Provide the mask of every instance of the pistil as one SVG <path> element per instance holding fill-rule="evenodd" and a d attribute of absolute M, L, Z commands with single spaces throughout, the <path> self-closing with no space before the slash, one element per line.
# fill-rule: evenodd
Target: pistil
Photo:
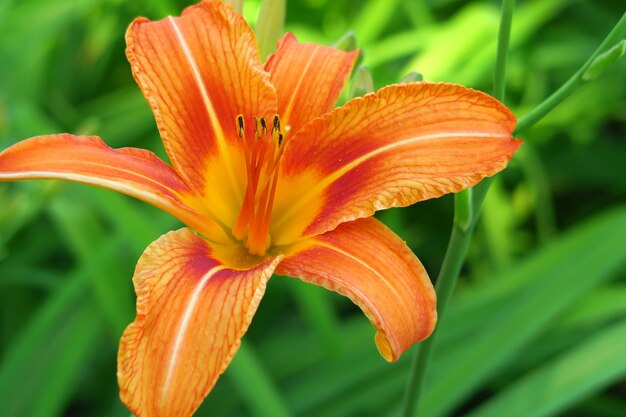
<path fill-rule="evenodd" d="M 246 168 L 246 176 L 247 180 L 246 189 L 239 214 L 232 231 L 234 236 L 245 244 L 251 254 L 263 256 L 271 243 L 269 229 L 278 178 L 279 162 L 283 152 L 283 135 L 281 131 L 280 120 L 277 115 L 273 118 L 271 130 L 268 132 L 267 124 L 264 118 L 253 117 L 255 128 L 254 138 L 246 136 L 244 117 L 240 115 L 236 117 L 237 131 L 242 143 Z"/>

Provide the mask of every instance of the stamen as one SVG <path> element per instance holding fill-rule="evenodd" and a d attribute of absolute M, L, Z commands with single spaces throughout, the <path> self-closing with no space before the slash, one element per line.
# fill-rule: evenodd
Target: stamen
<path fill-rule="evenodd" d="M 272 134 L 273 136 L 275 132 L 276 132 L 280 133 L 281 129 L 280 128 L 280 120 L 278 116 L 279 115 L 275 115 L 273 119 Z"/>
<path fill-rule="evenodd" d="M 252 116 L 255 126 L 254 140 L 248 141 L 245 136 L 245 125 L 243 115 L 236 116 L 237 134 L 244 139 L 244 147 L 247 181 L 246 189 L 239 215 L 233 229 L 233 236 L 243 241 L 251 254 L 263 256 L 271 243 L 271 238 L 269 234 L 270 219 L 278 180 L 279 164 L 283 151 L 284 136 L 281 130 L 281 124 L 278 115 L 274 116 L 272 120 L 271 132 L 268 132 L 268 127 L 264 117 Z"/>
<path fill-rule="evenodd" d="M 249 188 L 252 182 L 252 174 L 250 166 L 251 164 L 251 156 L 248 143 L 245 136 L 245 125 L 243 115 L 239 114 L 236 118 L 237 133 L 240 138 L 243 139 L 243 148 L 246 167 L 246 171 L 247 183 L 241 209 L 235 224 L 232 230 L 233 235 L 238 239 L 244 239 L 247 232 L 247 227 L 250 220 L 250 209 L 253 205 L 253 201 L 251 201 Z"/>
<path fill-rule="evenodd" d="M 245 130 L 245 126 L 243 116 L 241 114 L 236 117 L 237 129 L 238 136 L 241 138 L 244 138 Z"/>
<path fill-rule="evenodd" d="M 262 116 L 260 119 L 260 123 L 262 127 L 263 130 L 262 135 L 263 137 L 267 135 L 267 125 L 265 120 Z"/>
<path fill-rule="evenodd" d="M 261 128 L 260 120 L 257 116 L 253 116 L 253 118 L 255 125 L 255 137 L 256 139 L 260 139 L 260 133 L 262 129 Z"/>

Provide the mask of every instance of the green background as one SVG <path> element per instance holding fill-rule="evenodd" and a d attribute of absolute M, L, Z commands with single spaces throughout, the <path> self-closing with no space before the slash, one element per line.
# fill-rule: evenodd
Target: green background
<path fill-rule="evenodd" d="M 625 58 L 576 91 L 552 113 L 520 137 L 526 142 L 491 188 L 458 287 L 441 325 L 441 334 L 425 386 L 422 416 L 626 416 L 626 62 Z M 179 226 L 176 220 L 148 205 L 114 193 L 75 184 L 52 182 L 0 183 L 0 417 L 93 416 L 128 417 L 128 412 L 118 400 L 115 360 L 120 333 L 134 317 L 133 268 L 143 249 L 160 235 Z M 190 2 L 172 0 L 134 1 L 110 0 L 0 0 L 0 149 L 33 135 L 61 132 L 99 135 L 112 147 L 132 146 L 147 148 L 165 157 L 150 110 L 134 83 L 124 55 L 124 31 L 138 14 L 157 19 L 178 12 Z M 412 350 L 391 366 L 376 353 L 371 324 L 347 299 L 291 278 L 275 277 L 271 283 L 239 353 L 196 416 L 309 416 L 314 417 L 399 416 Z M 398 81 L 410 71 L 420 71 L 426 80 L 454 82 L 491 92 L 500 7 L 498 1 L 420 0 L 290 0 L 287 5 L 286 28 L 301 40 L 330 44 L 352 29 L 377 88 Z M 580 68 L 625 11 L 625 1 L 518 0 L 513 19 L 505 101 L 519 117 L 532 109 Z M 435 280 L 442 262 L 452 224 L 453 198 L 447 197 L 379 213 L 379 217 L 407 241 Z M 246 1 L 244 14 L 254 25 L 260 2 Z"/>

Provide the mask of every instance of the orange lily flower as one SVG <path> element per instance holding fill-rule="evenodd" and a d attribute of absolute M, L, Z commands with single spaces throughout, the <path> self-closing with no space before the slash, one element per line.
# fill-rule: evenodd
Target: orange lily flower
<path fill-rule="evenodd" d="M 375 342 L 383 358 L 393 362 L 414 343 L 429 336 L 436 322 L 435 294 L 425 269 L 402 240 L 371 215 L 377 210 L 410 204 L 464 189 L 503 169 L 521 142 L 511 136 L 517 120 L 507 108 L 489 95 L 456 85 L 424 82 L 389 86 L 332 110 L 356 60 L 357 52 L 345 52 L 319 45 L 299 43 L 291 33 L 281 39 L 276 52 L 262 66 L 253 32 L 241 16 L 218 0 L 207 0 L 185 10 L 182 16 L 152 22 L 142 17 L 135 20 L 126 32 L 127 54 L 135 78 L 154 113 L 171 165 L 142 149 L 111 149 L 99 138 L 59 134 L 28 139 L 0 153 L 0 180 L 64 179 L 116 190 L 155 205 L 173 215 L 190 227 L 167 233 L 149 246 L 139 260 L 133 280 L 137 296 L 137 316 L 121 338 L 118 360 L 118 377 L 122 400 L 137 417 L 186 417 L 192 415 L 231 361 L 264 293 L 266 284 L 273 272 L 299 278 L 347 296 L 360 307 L 376 328 Z"/>

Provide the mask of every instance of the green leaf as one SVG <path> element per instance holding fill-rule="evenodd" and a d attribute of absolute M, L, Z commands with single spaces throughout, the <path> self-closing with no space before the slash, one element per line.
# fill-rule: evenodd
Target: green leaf
<path fill-rule="evenodd" d="M 3 189 L 0 189 L 0 199 L 4 207 L 0 213 L 0 248 L 8 243 L 9 240 L 23 228 L 32 222 L 56 192 L 58 188 L 58 183 L 54 182 L 49 182 L 45 183 L 24 183 L 14 186 L 17 192 L 4 194 Z"/>
<path fill-rule="evenodd" d="M 115 243 L 118 247 L 122 247 L 122 241 L 117 236 L 106 233 L 102 225 L 94 215 L 94 211 L 84 204 L 80 206 L 59 196 L 50 206 L 50 211 L 60 231 L 60 235 L 66 242 L 80 262 L 87 263 L 93 258 L 99 258 L 107 267 L 95 271 L 92 283 L 93 294 L 97 305 L 108 320 L 112 330 L 116 336 L 120 336 L 125 328 L 132 319 L 133 315 L 130 287 L 131 272 L 130 266 L 123 263 L 117 254 L 106 259 L 96 250 L 107 242 Z"/>
<path fill-rule="evenodd" d="M 427 42 L 422 49 L 402 71 L 406 72 L 418 70 L 428 75 L 429 80 L 438 81 L 445 81 L 455 80 L 454 76 L 464 67 L 467 61 L 474 57 L 476 51 L 494 38 L 494 34 L 497 33 L 498 17 L 497 9 L 485 3 L 469 3 L 443 24 L 438 27 L 436 32 L 430 38 L 418 37 L 415 41 Z M 475 22 L 482 22 L 478 26 Z"/>
<path fill-rule="evenodd" d="M 525 356 L 521 349 L 541 337 L 564 312 L 577 306 L 587 297 L 589 289 L 611 278 L 616 268 L 626 262 L 626 250 L 619 245 L 626 222 L 626 210 L 620 209 L 602 215 L 576 228 L 535 253 L 530 259 L 513 265 L 510 270 L 498 276 L 485 279 L 475 286 L 468 289 L 450 304 L 450 315 L 442 323 L 442 337 L 437 351 L 431 379 L 424 396 L 429 409 L 424 411 L 424 416 L 442 415 L 510 366 L 512 360 L 518 361 Z M 381 402 L 397 403 L 406 377 L 407 354 L 394 367 L 378 361 L 369 335 L 349 336 L 357 344 L 347 348 L 350 357 L 343 357 L 307 372 L 308 379 L 295 386 L 290 386 L 286 394 L 295 410 L 304 415 L 344 415 L 350 409 L 358 409 L 359 404 L 368 404 L 375 395 Z M 288 356 L 277 353 L 280 345 L 289 345 L 294 351 L 305 352 L 293 342 L 274 341 L 268 355 L 278 356 L 286 362 L 291 362 Z M 591 250 L 588 242 L 602 242 Z M 607 319 L 615 308 L 608 309 Z M 431 400 L 432 395 L 438 395 L 437 401 Z M 374 390 L 378 385 L 383 391 Z M 456 337 L 449 337 L 456 332 Z"/>
<path fill-rule="evenodd" d="M 577 306 L 562 317 L 559 321 L 558 326 L 566 328 L 573 328 L 590 325 L 607 320 L 626 316 L 626 285 L 621 284 L 619 285 L 610 285 L 603 287 L 597 289 L 587 297 Z"/>
<path fill-rule="evenodd" d="M 626 262 L 626 249 L 623 244 L 623 232 L 626 228 L 626 209 L 620 208 L 603 214 L 580 226 L 545 247 L 525 262 L 513 266 L 498 277 L 483 282 L 463 303 L 458 305 L 454 319 L 452 313 L 447 321 L 461 320 L 467 323 L 471 318 L 459 310 L 472 304 L 475 322 L 478 326 L 463 339 L 463 348 L 446 351 L 442 349 L 434 353 L 432 371 L 433 379 L 426 389 L 421 413 L 426 416 L 441 416 L 450 411 L 497 374 L 504 365 L 521 353 L 522 349 L 537 340 L 542 331 L 560 314 L 595 287 L 610 279 L 618 268 Z M 444 332 L 447 326 L 445 319 L 441 327 Z"/>
<path fill-rule="evenodd" d="M 388 62 L 414 53 L 423 49 L 425 45 L 421 42 L 418 42 L 419 39 L 426 39 L 434 33 L 432 27 L 427 27 L 418 29 L 410 29 L 382 38 L 367 48 L 367 56 L 364 60 L 365 64 L 370 66 L 375 67 Z"/>
<path fill-rule="evenodd" d="M 302 315 L 322 342 L 326 351 L 335 356 L 343 350 L 343 342 L 342 335 L 337 315 L 332 305 L 329 292 L 326 289 L 305 283 L 296 279 L 289 287 L 292 293 Z"/>
<path fill-rule="evenodd" d="M 103 322 L 99 315 L 94 314 L 88 289 L 94 273 L 102 268 L 99 257 L 93 257 L 84 264 L 58 288 L 36 312 L 26 328 L 15 337 L 5 353 L 0 371 L 0 404 L 5 415 L 29 417 L 34 416 L 56 416 L 62 403 L 74 392 L 76 380 L 84 371 L 84 366 L 92 356 L 101 351 L 94 344 L 98 339 Z M 116 245 L 108 244 L 100 249 L 101 256 L 112 255 Z"/>
<path fill-rule="evenodd" d="M 249 346 L 244 342 L 241 346 L 229 368 L 227 375 L 238 390 L 240 395 L 244 398 L 255 416 L 262 417 L 268 416 L 277 417 L 287 417 L 292 415 L 282 400 L 278 390 L 264 368 L 262 364 L 259 360 L 253 348 Z"/>
<path fill-rule="evenodd" d="M 626 374 L 626 319 L 601 332 L 588 341 L 529 374 L 505 390 L 474 412 L 469 414 L 469 417 L 499 417 L 505 415 L 509 417 L 540 417 L 557 415 L 581 399 L 600 390 Z"/>
<path fill-rule="evenodd" d="M 354 21 L 354 30 L 360 42 L 366 44 L 378 37 L 390 22 L 393 16 L 393 12 L 397 10 L 398 0 L 375 0 L 364 3 L 362 10 Z"/>
<path fill-rule="evenodd" d="M 588 340 L 590 336 L 606 328 L 606 326 L 626 317 L 626 285 L 608 285 L 596 289 L 578 302 L 570 306 L 567 312 L 556 320 L 553 324 L 540 335 L 541 343 L 534 346 L 522 355 L 518 356 L 515 362 L 507 364 L 507 374 L 519 375 L 547 361 L 551 361 L 569 349 Z"/>
<path fill-rule="evenodd" d="M 66 403 L 73 393 L 81 378 L 87 376 L 88 372 L 85 366 L 92 358 L 103 351 L 99 347 L 101 320 L 99 314 L 88 302 L 84 302 L 82 306 L 73 311 L 65 317 L 61 327 L 57 328 L 53 338 L 47 342 L 48 346 L 47 362 L 44 366 L 45 372 L 40 378 L 48 383 L 40 386 L 40 392 L 34 398 L 30 398 L 28 402 L 33 408 L 30 415 L 34 417 L 49 417 L 59 415 L 63 410 Z"/>

